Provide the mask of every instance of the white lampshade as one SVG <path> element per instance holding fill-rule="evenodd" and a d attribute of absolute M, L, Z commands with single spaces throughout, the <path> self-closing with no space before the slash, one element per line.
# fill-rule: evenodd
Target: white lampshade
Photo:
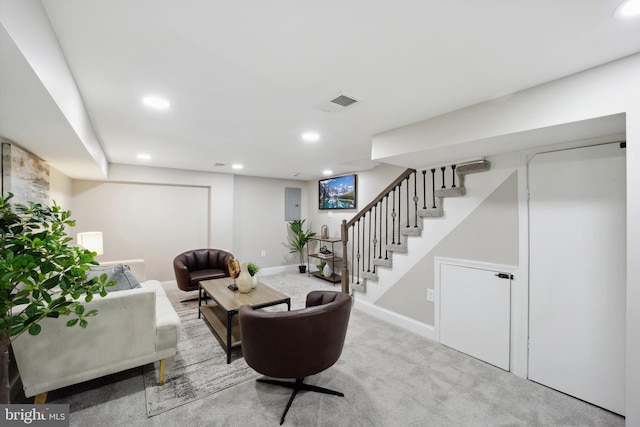
<path fill-rule="evenodd" d="M 78 233 L 77 236 L 78 245 L 79 245 L 88 250 L 95 252 L 99 255 L 103 254 L 103 237 L 102 232 L 84 232 L 82 233 Z"/>

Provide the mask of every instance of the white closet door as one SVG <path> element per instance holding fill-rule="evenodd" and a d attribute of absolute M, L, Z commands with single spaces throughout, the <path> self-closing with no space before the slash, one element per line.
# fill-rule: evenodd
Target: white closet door
<path fill-rule="evenodd" d="M 440 342 L 445 345 L 508 371 L 510 366 L 510 280 L 497 277 L 500 272 L 447 264 L 442 264 L 440 268 L 440 320 L 439 324 Z"/>
<path fill-rule="evenodd" d="M 626 225 L 626 184 L 625 153 L 616 143 L 537 155 L 529 164 L 530 210 L 530 290 L 529 379 L 620 414 L 624 414 L 625 359 Z"/>

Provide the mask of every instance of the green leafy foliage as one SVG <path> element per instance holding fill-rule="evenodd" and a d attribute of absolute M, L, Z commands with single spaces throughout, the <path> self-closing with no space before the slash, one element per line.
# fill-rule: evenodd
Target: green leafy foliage
<path fill-rule="evenodd" d="M 250 262 L 247 264 L 247 268 L 250 275 L 253 276 L 259 272 L 261 268 L 256 264 L 252 262 Z"/>
<path fill-rule="evenodd" d="M 94 258 L 96 254 L 71 244 L 72 240 L 66 233 L 66 229 L 75 226 L 75 221 L 71 219 L 71 212 L 63 210 L 54 202 L 52 207 L 32 202 L 27 206 L 19 204 L 11 205 L 12 193 L 5 197 L 0 194 L 0 314 L 0 335 L 6 347 L 9 343 L 8 337 L 19 335 L 27 331 L 32 335 L 38 335 L 42 329 L 38 322 L 46 317 L 55 318 L 72 315 L 76 317 L 66 323 L 68 327 L 78 325 L 84 328 L 88 325 L 87 317 L 96 316 L 97 310 L 86 312 L 80 300 L 84 296 L 84 302 L 90 302 L 94 294 L 107 295 L 107 287 L 116 283 L 107 281 L 106 274 L 88 281 L 87 272 L 91 265 L 98 265 Z"/>
<path fill-rule="evenodd" d="M 292 232 L 291 244 L 292 248 L 290 253 L 299 253 L 300 261 L 300 265 L 304 265 L 304 248 L 308 242 L 310 238 L 316 235 L 316 233 L 307 228 L 308 229 L 304 230 L 304 225 L 305 219 L 300 220 L 295 220 L 289 222 L 291 232 Z"/>

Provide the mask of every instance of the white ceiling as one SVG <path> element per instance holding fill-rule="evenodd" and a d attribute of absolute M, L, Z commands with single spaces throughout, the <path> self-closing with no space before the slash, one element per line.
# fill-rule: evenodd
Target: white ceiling
<path fill-rule="evenodd" d="M 614 18 L 614 11 L 622 0 L 365 0 L 281 1 L 145 0 L 41 0 L 43 4 L 107 158 L 109 162 L 281 178 L 316 179 L 325 168 L 340 174 L 371 167 L 371 135 L 563 77 L 640 51 L 640 19 L 623 21 Z M 3 79 L 11 72 L 20 85 L 5 80 L 0 121 L 0 135 L 13 139 L 74 178 L 90 175 L 82 171 L 82 144 L 52 147 L 52 140 L 64 144 L 64 129 L 60 131 L 60 113 L 44 95 L 37 78 L 30 76 L 15 50 L 2 29 Z M 338 113 L 327 113 L 318 108 L 341 92 L 362 101 Z M 173 106 L 166 112 L 151 111 L 143 107 L 140 99 L 147 94 L 165 95 Z M 301 141 L 301 132 L 315 129 L 322 137 L 314 145 Z M 32 99 L 34 108 L 23 108 L 16 112 L 6 106 L 19 102 Z M 144 163 L 135 157 L 141 151 L 153 157 Z M 244 163 L 242 172 L 231 171 L 230 163 Z M 59 139 L 43 137 L 61 131 Z M 64 163 L 67 156 L 80 159 Z"/>

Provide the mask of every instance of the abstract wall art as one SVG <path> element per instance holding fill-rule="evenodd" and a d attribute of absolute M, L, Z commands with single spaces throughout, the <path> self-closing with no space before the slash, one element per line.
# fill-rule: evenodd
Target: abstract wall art
<path fill-rule="evenodd" d="M 49 192 L 50 172 L 48 163 L 12 143 L 6 142 L 2 140 L 2 194 L 6 196 L 10 192 L 14 194 L 13 203 L 27 205 L 30 201 L 49 205 Z"/>

